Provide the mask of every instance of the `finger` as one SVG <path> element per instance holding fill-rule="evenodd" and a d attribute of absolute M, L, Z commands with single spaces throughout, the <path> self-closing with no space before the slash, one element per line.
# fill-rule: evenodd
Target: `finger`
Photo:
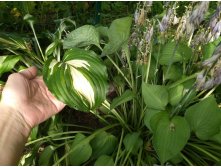
<path fill-rule="evenodd" d="M 34 67 L 30 67 L 18 73 L 20 73 L 21 74 L 28 79 L 32 79 L 36 77 L 37 75 L 37 68 L 33 66 Z"/>

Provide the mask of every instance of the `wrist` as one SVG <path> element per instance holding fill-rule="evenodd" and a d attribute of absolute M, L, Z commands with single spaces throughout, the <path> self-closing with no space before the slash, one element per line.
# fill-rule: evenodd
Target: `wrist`
<path fill-rule="evenodd" d="M 26 121 L 21 113 L 16 109 L 10 106 L 0 103 L 0 121 L 7 121 L 5 125 L 6 127 L 9 124 L 14 127 L 17 131 L 21 133 L 24 138 L 28 138 L 29 135 L 31 131 L 31 127 L 30 126 Z"/>

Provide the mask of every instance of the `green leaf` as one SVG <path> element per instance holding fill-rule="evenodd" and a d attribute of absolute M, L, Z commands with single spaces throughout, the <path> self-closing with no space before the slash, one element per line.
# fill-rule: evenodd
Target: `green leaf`
<path fill-rule="evenodd" d="M 221 128 L 220 126 L 220 131 L 209 139 L 212 141 L 214 141 L 220 144 L 221 144 Z"/>
<path fill-rule="evenodd" d="M 53 42 L 46 48 L 45 53 L 45 55 L 48 56 L 52 54 L 55 50 L 58 45 L 59 45 L 59 41 L 57 40 Z"/>
<path fill-rule="evenodd" d="M 159 60 L 159 63 L 162 65 L 169 65 L 176 62 L 185 62 L 191 58 L 193 54 L 191 48 L 186 45 L 181 43 L 177 44 L 175 43 L 177 42 L 169 42 L 162 48 L 161 53 Z"/>
<path fill-rule="evenodd" d="M 19 56 L 10 55 L 6 56 L 0 56 L 0 78 L 3 73 L 11 71 L 19 60 L 20 60 L 21 57 Z"/>
<path fill-rule="evenodd" d="M 108 87 L 107 80 L 107 73 L 106 68 L 103 64 L 102 61 L 94 52 L 82 50 L 82 49 L 75 48 L 70 50 L 66 51 L 62 61 L 58 62 L 54 59 L 49 59 L 45 62 L 43 72 L 43 77 L 46 84 L 51 92 L 60 100 L 71 107 L 81 111 L 87 111 L 95 109 L 100 106 L 102 102 L 106 99 L 106 95 Z"/>
<path fill-rule="evenodd" d="M 91 142 L 91 146 L 93 150 L 92 156 L 96 158 L 100 156 L 105 154 L 106 155 L 110 155 L 115 149 L 117 145 L 117 143 L 118 141 L 116 137 L 111 134 L 108 133 L 104 131 L 102 131 L 102 132 L 95 136 L 95 137 Z"/>
<path fill-rule="evenodd" d="M 111 156 L 103 155 L 99 157 L 95 162 L 94 166 L 114 166 L 114 162 L 112 157 Z"/>
<path fill-rule="evenodd" d="M 162 111 L 157 113 L 156 113 L 151 117 L 150 122 L 150 127 L 152 130 L 152 132 L 155 132 L 157 128 L 159 122 L 162 117 L 165 117 L 165 114 L 167 117 L 168 113 L 167 111 Z"/>
<path fill-rule="evenodd" d="M 169 90 L 169 103 L 173 106 L 174 106 L 178 105 L 184 94 L 184 86 L 181 84 Z"/>
<path fill-rule="evenodd" d="M 185 117 L 186 119 L 189 123 L 191 128 L 195 133 L 198 138 L 202 140 L 207 140 L 212 136 L 216 134 L 220 131 L 221 119 L 221 111 L 218 106 L 214 97 L 212 96 L 210 96 L 202 101 L 188 108 L 185 114 Z"/>
<path fill-rule="evenodd" d="M 118 51 L 121 47 L 121 46 L 127 42 L 130 34 L 130 30 L 132 21 L 132 18 L 130 17 L 125 17 L 123 18 L 117 19 L 112 22 L 109 28 L 108 33 L 109 42 L 106 44 L 103 50 L 103 54 L 112 54 Z"/>
<path fill-rule="evenodd" d="M 168 103 L 168 92 L 166 87 L 161 85 L 151 85 L 146 83 L 142 83 L 142 95 L 144 99 L 144 101 L 148 108 L 150 108 L 158 110 L 164 110 L 166 106 Z"/>
<path fill-rule="evenodd" d="M 202 48 L 203 60 L 205 60 L 211 57 L 213 53 L 217 47 L 217 46 L 221 41 L 221 37 L 219 37 L 219 38 L 212 42 L 205 44 Z"/>
<path fill-rule="evenodd" d="M 160 110 L 148 109 L 147 109 L 145 113 L 144 119 L 144 123 L 147 128 L 150 128 L 148 129 L 152 131 L 150 124 L 151 118 L 155 117 L 153 116 L 155 115 L 160 112 L 162 112 Z"/>
<path fill-rule="evenodd" d="M 131 100 L 135 97 L 135 94 L 130 90 L 126 90 L 121 96 L 117 97 L 114 99 L 113 100 L 110 106 L 110 109 L 113 109 L 118 106 Z"/>
<path fill-rule="evenodd" d="M 143 141 L 141 137 L 140 138 L 140 133 L 136 132 L 132 132 L 134 133 L 129 133 L 124 137 L 123 142 L 123 143 L 125 147 L 126 151 L 131 152 L 133 154 L 137 154 L 138 150 L 142 147 L 143 143 Z"/>
<path fill-rule="evenodd" d="M 79 134 L 76 135 L 74 140 L 70 149 L 76 146 L 77 144 L 78 146 L 75 150 L 70 153 L 68 157 L 70 164 L 71 165 L 79 166 L 80 165 L 85 162 L 91 157 L 92 153 L 92 149 L 89 143 L 90 142 L 84 143 L 80 145 L 79 144 L 82 140 L 86 138 L 86 136 L 83 136 L 85 135 L 79 133 Z"/>
<path fill-rule="evenodd" d="M 100 37 L 108 37 L 108 27 L 100 26 L 98 27 L 96 27 L 96 29 L 99 33 Z"/>
<path fill-rule="evenodd" d="M 168 72 L 167 74 L 168 66 L 163 66 L 163 71 L 165 80 L 169 79 L 173 81 L 176 81 L 180 79 L 182 75 L 183 71 L 182 73 L 182 68 L 181 66 L 176 64 L 172 64 L 170 67 L 169 71 Z"/>
<path fill-rule="evenodd" d="M 168 160 L 172 158 L 178 154 L 184 147 L 186 144 L 190 136 L 190 130 L 189 126 L 187 122 L 183 117 L 177 116 L 173 117 L 170 121 L 169 114 L 163 114 L 158 122 L 156 130 L 154 133 L 153 138 L 153 145 L 158 155 L 161 162 L 161 164 L 163 164 Z"/>
<path fill-rule="evenodd" d="M 34 17 L 32 15 L 28 14 L 26 14 L 23 18 L 23 20 L 28 22 L 29 24 L 33 25 L 34 21 Z"/>
<path fill-rule="evenodd" d="M 68 49 L 76 47 L 86 47 L 93 44 L 100 48 L 101 48 L 99 42 L 100 44 L 99 34 L 94 26 L 90 25 L 85 25 L 76 29 L 67 35 L 67 38 L 64 39 L 63 44 L 64 49 Z"/>
<path fill-rule="evenodd" d="M 47 166 L 51 165 L 50 162 L 50 161 L 55 150 L 56 149 L 52 146 L 50 145 L 46 147 L 45 147 L 43 151 L 40 155 L 39 160 L 39 165 L 42 166 Z"/>
<path fill-rule="evenodd" d="M 37 127 L 32 128 L 31 133 L 29 136 L 30 140 L 33 141 L 31 140 L 36 140 L 37 139 L 38 129 L 39 126 L 35 126 Z"/>

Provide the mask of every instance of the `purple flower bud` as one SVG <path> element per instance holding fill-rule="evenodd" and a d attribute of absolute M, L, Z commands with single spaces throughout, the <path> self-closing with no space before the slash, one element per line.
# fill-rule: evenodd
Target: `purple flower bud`
<path fill-rule="evenodd" d="M 135 25 L 136 24 L 138 23 L 139 15 L 140 15 L 138 10 L 136 10 L 134 14 Z"/>
<path fill-rule="evenodd" d="M 153 33 L 153 25 L 147 33 L 146 32 L 146 37 L 145 38 L 148 44 L 149 43 L 150 43 Z"/>

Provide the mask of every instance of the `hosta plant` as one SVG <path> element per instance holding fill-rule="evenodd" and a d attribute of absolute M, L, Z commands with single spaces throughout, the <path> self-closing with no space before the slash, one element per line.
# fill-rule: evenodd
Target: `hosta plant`
<path fill-rule="evenodd" d="M 217 33 L 221 33 L 217 26 L 220 12 L 220 7 L 218 2 L 216 11 L 209 8 L 209 2 L 198 2 L 188 4 L 182 16 L 178 16 L 176 11 L 179 10 L 179 2 L 165 3 L 162 15 L 150 16 L 153 3 L 147 2 L 138 3 L 134 18 L 126 17 L 114 20 L 109 27 L 86 25 L 74 29 L 75 23 L 68 19 L 61 20 L 60 26 L 54 34 L 50 34 L 52 43 L 42 51 L 34 30 L 34 23 L 31 16 L 24 17 L 30 24 L 35 37 L 35 52 L 29 48 L 24 39 L 18 41 L 14 38 L 8 36 L 0 38 L 1 42 L 5 48 L 14 54 L 12 64 L 8 63 L 7 58 L 2 59 L 2 73 L 10 70 L 19 62 L 25 65 L 35 65 L 40 68 L 45 82 L 52 93 L 71 108 L 76 110 L 93 113 L 99 120 L 102 125 L 99 129 L 91 129 L 91 127 L 65 123 L 60 116 L 55 116 L 44 124 L 34 129 L 26 146 L 34 146 L 23 157 L 20 164 L 27 165 L 168 165 L 218 165 L 221 161 L 220 151 L 221 147 L 220 133 L 221 121 L 221 111 L 219 107 L 220 99 L 218 95 L 220 88 L 220 43 L 221 39 Z M 48 131 L 45 137 L 38 138 L 41 128 Z M 212 24 L 204 24 L 204 19 Z M 40 157 L 35 159 L 34 155 Z"/>

